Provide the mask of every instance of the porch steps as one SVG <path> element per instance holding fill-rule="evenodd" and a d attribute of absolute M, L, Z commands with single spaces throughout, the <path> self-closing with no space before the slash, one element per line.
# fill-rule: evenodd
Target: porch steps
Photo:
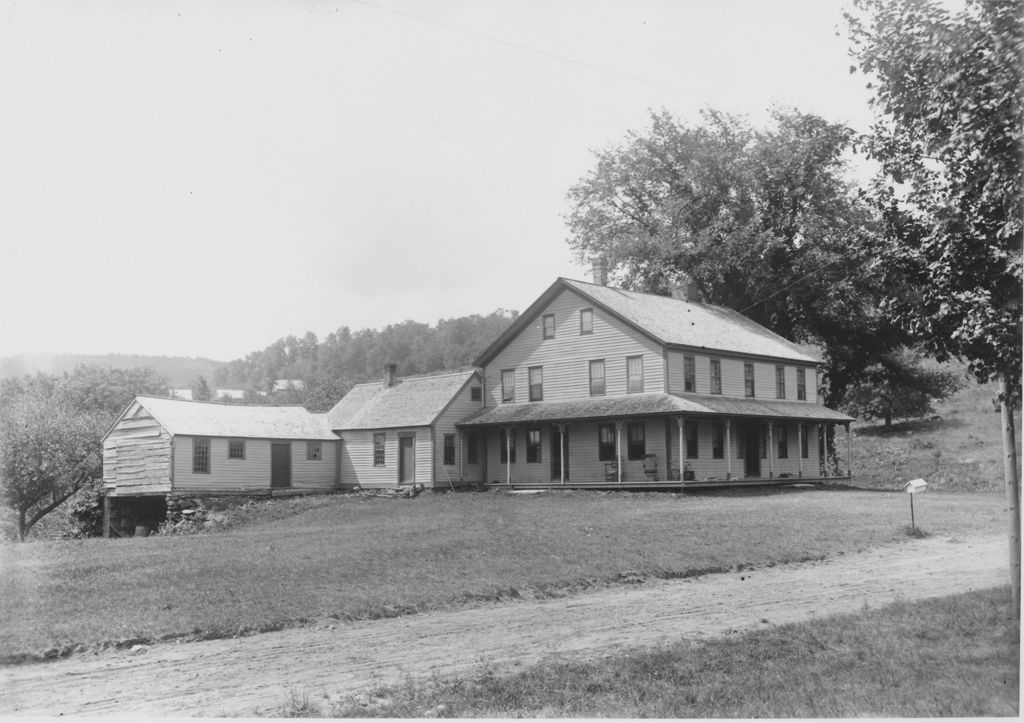
<path fill-rule="evenodd" d="M 504 482 L 491 482 L 484 485 L 486 489 L 498 490 L 502 489 L 517 490 L 585 490 L 616 490 L 631 491 L 654 490 L 672 490 L 679 491 L 692 490 L 794 485 L 814 485 L 829 482 L 850 482 L 849 476 L 831 476 L 829 477 L 797 477 L 724 480 L 692 480 L 681 482 L 677 480 L 644 480 L 616 482 L 597 481 L 569 482 L 563 484 L 557 481 L 547 483 L 539 482 L 513 482 L 510 486 Z"/>

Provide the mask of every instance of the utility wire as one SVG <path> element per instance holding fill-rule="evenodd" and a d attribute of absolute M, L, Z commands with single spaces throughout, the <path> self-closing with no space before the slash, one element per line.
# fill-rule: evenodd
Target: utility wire
<path fill-rule="evenodd" d="M 742 314 L 751 309 L 781 293 L 787 289 L 808 278 L 828 266 L 844 258 L 855 249 L 851 248 L 844 252 L 840 253 L 838 257 L 829 260 L 823 263 L 809 272 L 801 276 L 764 297 L 737 312 Z"/>

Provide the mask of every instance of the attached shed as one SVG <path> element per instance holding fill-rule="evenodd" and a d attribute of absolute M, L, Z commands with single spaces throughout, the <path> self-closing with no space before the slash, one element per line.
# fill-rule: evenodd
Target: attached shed
<path fill-rule="evenodd" d="M 427 488 L 443 489 L 482 482 L 485 478 L 482 436 L 475 430 L 463 432 L 456 428 L 457 422 L 483 408 L 482 378 L 472 371 L 395 379 L 393 366 L 388 368 L 383 381 L 356 385 L 328 414 L 330 428 L 342 437 L 341 476 L 346 485 L 355 484 L 365 488 L 383 488 L 417 484 Z"/>

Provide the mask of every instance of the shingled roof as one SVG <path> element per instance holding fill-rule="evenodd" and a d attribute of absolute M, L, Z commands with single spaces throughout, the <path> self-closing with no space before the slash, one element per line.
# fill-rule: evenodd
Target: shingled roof
<path fill-rule="evenodd" d="M 580 295 L 586 300 L 631 326 L 658 343 L 670 346 L 697 348 L 723 352 L 733 352 L 820 364 L 820 356 L 778 335 L 736 311 L 720 306 L 681 300 L 671 297 L 631 291 L 559 277 L 476 361 L 477 366 L 485 366 L 517 334 L 530 323 L 562 290 L 569 289 Z"/>
<path fill-rule="evenodd" d="M 336 440 L 337 436 L 331 430 L 327 422 L 327 415 L 311 413 L 301 406 L 266 406 L 242 405 L 202 402 L 146 396 L 137 396 L 134 400 L 153 416 L 171 434 L 203 436 L 308 440 Z"/>
<path fill-rule="evenodd" d="M 400 379 L 388 387 L 382 382 L 358 384 L 328 412 L 329 427 L 334 430 L 377 429 L 404 427 L 427 426 L 433 423 L 468 381 L 476 374 L 475 370 Z"/>

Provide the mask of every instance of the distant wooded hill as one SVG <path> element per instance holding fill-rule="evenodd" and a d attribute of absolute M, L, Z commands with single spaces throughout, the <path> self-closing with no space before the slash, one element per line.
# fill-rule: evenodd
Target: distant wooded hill
<path fill-rule="evenodd" d="M 77 365 L 93 365 L 110 368 L 125 369 L 147 366 L 166 379 L 171 387 L 189 387 L 198 376 L 212 377 L 225 363 L 206 358 L 120 354 L 89 355 L 85 354 L 21 354 L 0 359 L 0 377 L 15 377 L 40 372 L 57 375 L 72 371 Z"/>

